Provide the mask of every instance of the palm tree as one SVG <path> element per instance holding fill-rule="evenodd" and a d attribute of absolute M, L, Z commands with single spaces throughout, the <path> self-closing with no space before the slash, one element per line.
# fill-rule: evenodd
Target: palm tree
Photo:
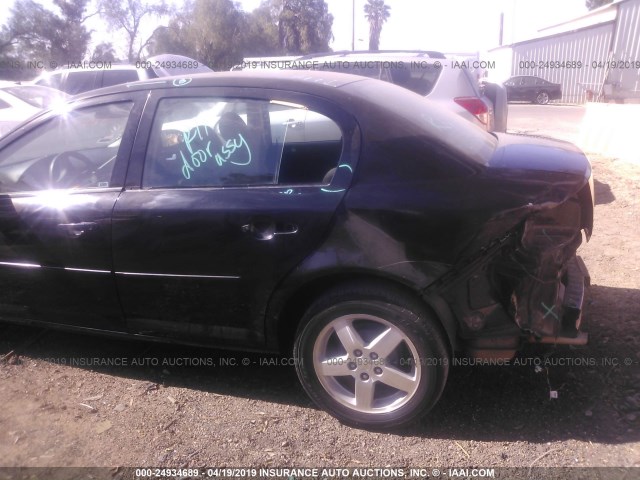
<path fill-rule="evenodd" d="M 365 4 L 364 9 L 366 19 L 368 20 L 370 25 L 369 50 L 375 51 L 379 50 L 380 37 L 383 24 L 385 23 L 390 16 L 390 6 L 386 5 L 383 0 L 367 0 L 367 4 Z"/>

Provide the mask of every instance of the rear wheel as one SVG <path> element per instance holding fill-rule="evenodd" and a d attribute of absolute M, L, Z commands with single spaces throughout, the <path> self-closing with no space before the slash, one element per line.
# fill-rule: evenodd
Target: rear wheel
<path fill-rule="evenodd" d="M 434 405 L 442 392 L 448 372 L 449 354 L 442 331 L 426 310 L 410 296 L 367 288 L 352 288 L 325 296 L 315 303 L 306 314 L 298 331 L 294 347 L 297 373 L 304 388 L 315 403 L 345 423 L 357 426 L 383 429 L 400 426 L 418 419 Z"/>
<path fill-rule="evenodd" d="M 542 91 L 537 94 L 536 99 L 536 103 L 541 104 L 539 105 L 544 105 L 548 104 L 549 100 L 549 96 L 547 92 L 546 91 Z"/>

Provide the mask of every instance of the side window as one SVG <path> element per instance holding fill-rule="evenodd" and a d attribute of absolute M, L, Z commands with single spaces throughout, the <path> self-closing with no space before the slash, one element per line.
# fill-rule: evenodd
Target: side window
<path fill-rule="evenodd" d="M 198 187 L 232 185 L 270 184 L 274 182 L 274 167 L 267 164 L 267 146 L 264 134 L 264 102 L 253 100 L 234 100 L 211 98 L 182 98 L 161 99 L 156 112 L 147 149 L 143 177 L 143 187 Z"/>
<path fill-rule="evenodd" d="M 112 186 L 110 182 L 121 139 L 133 105 L 133 102 L 118 102 L 77 109 L 51 119 L 32 130 L 0 151 L 0 193 L 67 188 L 104 188 Z"/>
<path fill-rule="evenodd" d="M 138 71 L 130 69 L 122 70 L 114 69 L 116 70 L 104 70 L 103 74 L 102 87 L 112 86 L 125 83 L 132 82 L 139 80 Z"/>
<path fill-rule="evenodd" d="M 68 75 L 66 85 L 64 85 L 64 91 L 72 95 L 82 93 L 97 88 L 97 77 L 100 72 L 96 70 L 86 70 L 88 71 L 69 72 Z"/>
<path fill-rule="evenodd" d="M 5 100 L 0 99 L 0 109 L 10 108 L 11 106 L 11 105 L 4 101 Z"/>
<path fill-rule="evenodd" d="M 292 103 L 261 100 L 206 98 L 168 98 L 160 101 L 155 116 L 147 149 L 143 179 L 143 188 L 175 188 L 288 184 L 325 184 L 329 182 L 338 163 L 342 147 L 342 134 L 337 124 L 327 117 Z"/>
<path fill-rule="evenodd" d="M 274 136 L 274 147 L 279 166 L 276 175 L 276 183 L 284 185 L 325 185 L 331 182 L 340 158 L 342 149 L 342 132 L 337 124 L 327 116 L 301 106 L 271 102 L 270 107 L 270 116 L 271 131 Z"/>

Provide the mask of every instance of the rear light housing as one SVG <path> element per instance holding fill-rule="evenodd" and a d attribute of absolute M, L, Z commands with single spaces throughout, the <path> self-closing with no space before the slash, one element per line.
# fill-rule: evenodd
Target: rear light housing
<path fill-rule="evenodd" d="M 478 97 L 474 97 L 458 97 L 454 98 L 454 101 L 476 117 L 483 125 L 488 126 L 490 114 L 489 109 L 482 99 Z"/>

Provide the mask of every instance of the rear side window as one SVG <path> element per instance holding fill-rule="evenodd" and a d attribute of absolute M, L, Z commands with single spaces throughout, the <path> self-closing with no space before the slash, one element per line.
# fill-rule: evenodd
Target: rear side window
<path fill-rule="evenodd" d="M 200 98 L 183 98 L 161 99 L 155 115 L 146 155 L 143 177 L 143 188 L 175 188 L 268 185 L 325 185 L 330 182 L 342 150 L 342 134 L 338 125 L 330 118 L 299 105 L 275 101 L 246 99 Z"/>
<path fill-rule="evenodd" d="M 104 70 L 103 75 L 102 86 L 105 87 L 136 81 L 140 79 L 137 70 L 128 69 L 122 70 L 114 69 L 116 70 Z"/>
<path fill-rule="evenodd" d="M 66 83 L 63 86 L 63 90 L 67 93 L 73 95 L 85 92 L 93 89 L 98 88 L 98 75 L 102 71 L 94 71 L 86 70 L 88 71 L 69 72 Z"/>

